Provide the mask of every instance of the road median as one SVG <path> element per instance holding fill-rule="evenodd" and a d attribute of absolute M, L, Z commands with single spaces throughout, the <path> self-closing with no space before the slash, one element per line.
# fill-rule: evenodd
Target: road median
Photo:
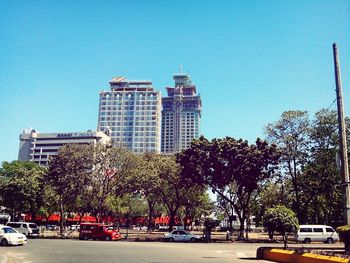
<path fill-rule="evenodd" d="M 260 247 L 257 251 L 257 259 L 263 259 L 276 262 L 285 263 L 346 263 L 350 262 L 350 260 L 346 258 L 343 258 L 335 256 L 323 255 L 300 251 L 289 250 L 285 250 L 278 248 L 264 247 Z"/>
<path fill-rule="evenodd" d="M 122 237 L 122 240 L 133 241 L 148 241 L 146 242 L 155 241 L 163 241 L 164 235 L 165 232 L 151 231 L 153 232 L 141 231 L 135 231 L 131 230 L 127 231 L 121 228 L 120 233 Z M 64 231 L 63 237 L 62 235 L 61 237 L 59 231 L 42 231 L 39 238 L 58 239 L 79 239 L 79 231 Z M 213 242 L 233 242 L 234 240 L 233 238 L 227 239 L 226 233 L 222 232 L 223 233 L 213 233 L 211 237 Z M 201 232 L 192 232 L 196 234 L 201 235 Z"/>

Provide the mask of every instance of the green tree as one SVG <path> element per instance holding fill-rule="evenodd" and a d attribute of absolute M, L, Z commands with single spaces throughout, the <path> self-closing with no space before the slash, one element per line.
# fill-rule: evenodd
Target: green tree
<path fill-rule="evenodd" d="M 195 222 L 195 220 L 207 217 L 214 211 L 214 202 L 210 199 L 209 195 L 204 187 L 197 185 L 191 185 L 193 186 L 188 185 L 188 191 L 184 191 L 184 197 L 181 211 L 182 211 L 183 224 L 186 230 L 190 222 Z"/>
<path fill-rule="evenodd" d="M 255 145 L 249 145 L 247 141 L 239 140 L 229 137 L 222 139 L 213 139 L 211 142 L 201 136 L 199 139 L 192 142 L 190 147 L 178 155 L 178 161 L 181 165 L 183 178 L 191 179 L 193 183 L 204 185 L 208 185 L 212 191 L 231 204 L 234 208 L 238 216 L 240 223 L 240 237 L 243 238 L 244 234 L 244 224 L 250 214 L 250 206 L 252 194 L 258 189 L 259 184 L 273 175 L 279 157 L 277 149 L 275 145 L 269 145 L 258 138 Z"/>
<path fill-rule="evenodd" d="M 302 202 L 307 221 L 315 223 L 325 223 L 335 225 L 342 221 L 341 212 L 342 208 L 341 185 L 341 178 L 336 163 L 336 155 L 339 149 L 338 144 L 338 124 L 336 111 L 323 109 L 316 113 L 316 114 L 311 126 L 311 131 L 310 135 L 311 143 L 310 156 L 305 166 L 304 171 L 300 179 L 300 187 L 303 191 Z"/>
<path fill-rule="evenodd" d="M 58 155 L 51 160 L 49 166 L 49 172 L 46 179 L 49 184 L 56 193 L 58 197 L 58 205 L 61 216 L 61 229 L 63 229 L 63 220 L 66 212 L 77 212 L 82 216 L 86 213 L 93 213 L 99 222 L 103 216 L 112 213 L 114 200 L 129 191 L 130 187 L 126 178 L 132 177 L 136 166 L 136 162 L 135 155 L 126 149 L 119 148 L 115 148 L 110 145 L 90 145 L 68 144 L 60 148 Z"/>
<path fill-rule="evenodd" d="M 153 217 L 154 219 L 156 207 L 161 203 L 160 196 L 158 192 L 158 186 L 160 185 L 160 181 L 159 174 L 156 163 L 159 158 L 157 154 L 153 153 L 146 152 L 140 157 L 139 164 L 137 174 L 135 178 L 131 178 L 130 185 L 134 186 L 135 193 L 142 196 L 146 200 L 148 208 L 148 212 L 147 213 L 148 217 L 148 221 L 147 225 L 149 230 L 154 227 Z"/>
<path fill-rule="evenodd" d="M 292 187 L 289 180 L 283 180 L 278 176 L 275 177 L 260 186 L 256 194 L 255 198 L 253 198 L 253 213 L 255 216 L 255 221 L 258 225 L 262 225 L 262 220 L 263 216 L 268 208 L 271 208 L 277 205 L 283 205 L 287 207 L 291 207 L 293 199 L 291 192 Z"/>
<path fill-rule="evenodd" d="M 269 142 L 274 143 L 278 146 L 281 152 L 281 160 L 283 163 L 282 171 L 286 178 L 290 178 L 292 183 L 294 198 L 293 205 L 293 209 L 297 214 L 298 218 L 302 223 L 303 214 L 301 208 L 302 205 L 301 198 L 300 179 L 303 167 L 305 166 L 309 156 L 310 140 L 310 121 L 307 112 L 303 111 L 287 111 L 282 113 L 281 117 L 277 122 L 268 124 L 265 130 Z"/>
<path fill-rule="evenodd" d="M 223 198 L 221 195 L 217 195 L 217 212 L 222 212 L 223 216 L 222 220 L 226 218 L 229 220 L 229 226 L 231 233 L 233 230 L 233 224 L 234 218 L 235 220 L 237 216 L 235 210 L 234 203 L 237 201 L 234 201 L 236 197 L 236 193 L 235 189 L 234 184 L 230 184 L 227 188 L 226 193 L 227 198 Z M 233 200 L 233 202 L 230 202 L 226 199 Z"/>
<path fill-rule="evenodd" d="M 96 217 L 99 220 L 110 211 L 109 203 L 105 201 L 117 197 L 121 197 L 126 193 L 133 191 L 133 186 L 129 183 L 133 180 L 129 179 L 134 177 L 138 167 L 136 155 L 126 149 L 117 147 L 112 147 L 109 145 L 97 145 L 94 150 L 94 154 L 92 176 L 92 181 L 91 188 L 93 193 L 94 201 L 92 202 L 93 206 L 92 212 Z"/>
<path fill-rule="evenodd" d="M 43 177 L 46 171 L 46 169 L 33 162 L 13 161 L 11 162 L 3 162 L 0 171 L 0 193 L 2 201 L 2 205 L 6 207 L 10 211 L 13 218 L 17 217 L 22 213 L 30 213 L 34 219 L 44 201 L 44 184 Z"/>
<path fill-rule="evenodd" d="M 183 218 L 185 228 L 187 227 L 189 222 L 193 222 L 196 217 L 200 217 L 201 214 L 205 214 L 212 209 L 212 203 L 207 195 L 204 186 L 192 185 L 190 181 L 179 178 L 179 168 L 175 162 L 174 164 L 174 157 L 168 156 L 164 156 L 153 153 L 146 153 L 142 155 L 142 159 L 137 176 L 134 181 L 137 185 L 136 187 L 147 201 L 148 205 L 148 224 L 150 228 L 155 209 L 160 204 L 164 205 L 170 218 L 177 215 Z M 173 171 L 170 169 L 166 171 L 167 162 L 175 168 Z M 172 174 L 170 179 L 163 172 Z M 162 185 L 168 186 L 170 187 L 162 187 Z"/>
<path fill-rule="evenodd" d="M 287 246 L 288 237 L 288 233 L 297 231 L 299 225 L 298 220 L 294 212 L 290 209 L 283 206 L 279 205 L 274 207 L 267 210 L 264 217 L 264 226 L 268 229 L 270 239 L 272 239 L 275 231 L 279 232 L 283 236 L 284 246 L 285 250 Z"/>
<path fill-rule="evenodd" d="M 77 201 L 78 197 L 85 194 L 86 188 L 90 186 L 92 170 L 93 168 L 93 159 L 94 145 L 68 144 L 61 147 L 58 152 L 58 155 L 52 158 L 49 163 L 49 170 L 45 178 L 46 181 L 58 196 L 58 204 L 60 215 L 60 234 L 63 235 L 65 213 L 68 211 L 74 211 L 77 206 Z"/>
<path fill-rule="evenodd" d="M 146 202 L 142 197 L 138 196 L 133 193 L 127 193 L 121 196 L 113 195 L 108 195 L 106 202 L 106 208 L 105 215 L 114 217 L 114 219 L 122 219 L 126 219 L 126 226 L 129 228 L 131 225 L 133 218 L 144 217 L 147 212 L 147 206 Z"/>
<path fill-rule="evenodd" d="M 158 155 L 155 160 L 155 165 L 158 172 L 159 180 L 157 180 L 157 184 L 156 188 L 160 199 L 164 206 L 170 219 L 169 220 L 169 229 L 170 231 L 175 224 L 175 218 L 177 215 L 180 208 L 184 203 L 184 199 L 186 191 L 189 191 L 185 182 L 180 176 L 180 166 L 177 164 L 174 156 L 166 156 Z"/>

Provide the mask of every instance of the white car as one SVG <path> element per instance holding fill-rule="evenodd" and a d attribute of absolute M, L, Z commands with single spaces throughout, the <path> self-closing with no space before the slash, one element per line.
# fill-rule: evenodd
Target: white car
<path fill-rule="evenodd" d="M 195 242 L 201 240 L 201 236 L 197 235 L 194 235 L 184 230 L 175 230 L 171 232 L 164 235 L 164 240 L 167 241 L 173 242 L 174 241 L 191 242 Z"/>
<path fill-rule="evenodd" d="M 0 225 L 0 245 L 4 246 L 11 245 L 24 245 L 26 242 L 27 244 L 27 237 L 24 235 L 18 232 L 14 229 L 13 228 L 8 226 Z"/>

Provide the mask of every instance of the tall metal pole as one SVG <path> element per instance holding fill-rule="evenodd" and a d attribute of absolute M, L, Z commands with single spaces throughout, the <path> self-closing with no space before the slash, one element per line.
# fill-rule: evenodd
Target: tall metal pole
<path fill-rule="evenodd" d="M 341 170 L 343 191 L 344 203 L 345 201 L 344 210 L 344 223 L 350 226 L 350 200 L 349 177 L 349 173 L 348 160 L 347 149 L 346 128 L 344 118 L 344 109 L 343 102 L 342 87 L 339 62 L 337 46 L 335 42 L 333 45 L 334 68 L 335 72 L 335 76 L 337 99 L 338 118 L 339 132 L 340 155 L 341 161 Z"/>

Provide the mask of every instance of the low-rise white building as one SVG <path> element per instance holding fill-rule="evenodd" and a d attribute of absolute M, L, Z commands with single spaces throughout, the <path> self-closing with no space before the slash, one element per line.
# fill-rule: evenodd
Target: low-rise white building
<path fill-rule="evenodd" d="M 110 137 L 103 132 L 99 131 L 74 132 L 60 133 L 40 133 L 35 130 L 28 131 L 24 130 L 20 137 L 19 136 L 20 142 L 18 160 L 23 161 L 32 161 L 39 164 L 44 166 L 48 165 L 49 157 L 52 156 L 57 155 L 59 148 L 64 145 L 69 143 L 88 144 L 94 144 L 101 143 L 105 144 L 110 142 Z"/>

